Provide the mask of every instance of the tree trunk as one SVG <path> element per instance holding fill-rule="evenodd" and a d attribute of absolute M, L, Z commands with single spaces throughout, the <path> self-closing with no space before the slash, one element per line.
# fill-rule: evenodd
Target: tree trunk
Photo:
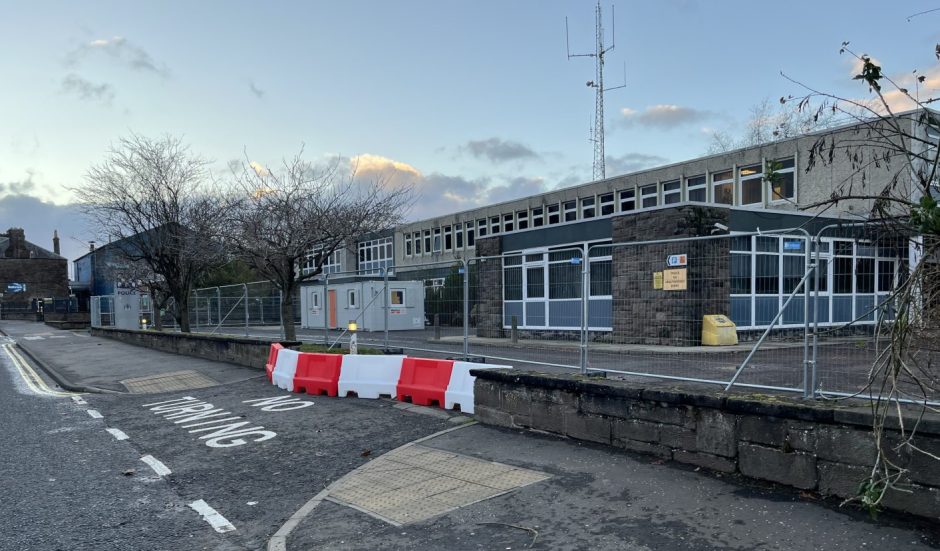
<path fill-rule="evenodd" d="M 177 321 L 181 332 L 186 333 L 191 333 L 189 314 L 189 297 L 188 293 L 181 293 L 180 296 L 175 296 Z"/>
<path fill-rule="evenodd" d="M 292 288 L 291 289 L 282 291 L 280 310 L 282 321 L 282 327 L 284 332 L 285 340 L 292 341 L 296 341 L 296 331 L 294 319 L 293 306 L 294 302 Z"/>
<path fill-rule="evenodd" d="M 162 304 L 157 299 L 157 292 L 153 290 L 150 291 L 152 310 L 151 314 L 152 320 L 152 325 L 155 330 L 162 332 L 163 328 L 162 317 Z"/>

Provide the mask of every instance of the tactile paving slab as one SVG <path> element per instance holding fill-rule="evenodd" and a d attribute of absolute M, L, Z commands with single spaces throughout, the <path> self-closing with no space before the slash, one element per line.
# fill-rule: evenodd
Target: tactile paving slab
<path fill-rule="evenodd" d="M 146 377 L 122 380 L 121 382 L 130 393 L 143 394 L 203 388 L 219 385 L 218 382 L 198 372 L 187 370 Z"/>
<path fill-rule="evenodd" d="M 477 502 L 504 494 L 521 487 L 548 479 L 549 475 L 536 471 L 488 461 L 417 445 L 413 445 L 384 454 L 346 476 L 330 492 L 329 500 L 355 508 L 397 526 L 422 521 Z"/>

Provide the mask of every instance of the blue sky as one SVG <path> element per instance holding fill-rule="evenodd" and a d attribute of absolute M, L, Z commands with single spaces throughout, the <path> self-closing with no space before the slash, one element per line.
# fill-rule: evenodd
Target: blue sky
<path fill-rule="evenodd" d="M 62 2 L 0 0 L 3 78 L 0 87 L 0 227 L 24 226 L 29 240 L 47 246 L 54 228 L 61 230 L 65 255 L 75 258 L 93 234 L 67 206 L 75 200 L 68 188 L 79 183 L 89 166 L 102 160 L 110 144 L 126 133 L 182 135 L 195 152 L 214 160 L 216 175 L 226 177 L 228 161 L 246 158 L 271 166 L 304 144 L 311 161 L 335 155 L 359 159 L 359 169 L 415 181 L 422 198 L 409 218 L 426 217 L 590 180 L 593 148 L 587 139 L 594 109 L 592 60 L 565 58 L 565 20 L 568 16 L 572 52 L 593 51 L 594 1 L 501 0 L 449 1 L 240 2 L 236 1 Z M 616 0 L 616 48 L 608 57 L 607 83 L 620 84 L 626 63 L 626 88 L 609 93 L 606 100 L 608 175 L 698 156 L 707 150 L 710 130 L 739 133 L 753 104 L 800 91 L 780 76 L 781 71 L 816 87 L 862 98 L 865 88 L 851 81 L 852 60 L 837 53 L 842 40 L 879 59 L 891 75 L 906 76 L 915 68 L 940 82 L 933 46 L 940 41 L 940 12 L 907 19 L 912 14 L 937 7 L 937 2 L 770 2 L 670 0 L 631 2 Z M 611 1 L 603 2 L 609 44 Z"/>

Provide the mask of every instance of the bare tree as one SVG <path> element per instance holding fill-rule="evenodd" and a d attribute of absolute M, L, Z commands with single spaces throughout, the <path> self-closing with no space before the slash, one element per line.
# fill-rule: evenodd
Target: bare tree
<path fill-rule="evenodd" d="M 846 97 L 818 90 L 787 77 L 807 91 L 804 95 L 780 99 L 804 113 L 814 115 L 827 112 L 855 123 L 850 129 L 837 129 L 819 135 L 808 151 L 808 171 L 838 165 L 850 167 L 842 180 L 836 182 L 830 197 L 805 207 L 820 212 L 844 202 L 861 202 L 870 206 L 869 219 L 878 233 L 908 246 L 907 272 L 899 282 L 891 298 L 881 308 L 894 308 L 894 316 L 880 315 L 879 335 L 887 335 L 888 345 L 882 348 L 870 367 L 867 389 L 883 398 L 871 401 L 877 456 L 869 477 L 863 482 L 857 499 L 872 511 L 877 510 L 888 489 L 903 489 L 907 459 L 913 454 L 922 454 L 940 462 L 940 456 L 918 446 L 915 436 L 920 416 L 929 411 L 940 411 L 927 403 L 940 393 L 940 272 L 940 163 L 940 114 L 928 107 L 940 99 L 921 89 L 927 77 L 915 71 L 905 78 L 910 84 L 889 77 L 871 56 L 854 53 L 845 42 L 840 52 L 854 57 L 860 71 L 853 77 L 867 88 L 868 97 Z M 915 422 L 905 423 L 903 402 L 922 404 L 915 409 Z M 900 437 L 896 439 L 886 427 L 898 425 Z M 940 61 L 940 43 L 934 52 Z"/>
<path fill-rule="evenodd" d="M 356 178 L 355 167 L 348 174 L 341 170 L 338 159 L 326 167 L 319 167 L 303 159 L 302 149 L 296 156 L 284 160 L 280 169 L 273 172 L 247 160 L 236 178 L 239 193 L 238 208 L 232 209 L 235 247 L 245 261 L 280 290 L 282 298 L 281 307 L 284 334 L 287 341 L 296 339 L 293 311 L 294 293 L 301 282 L 312 279 L 322 273 L 324 265 L 334 252 L 352 244 L 364 233 L 385 231 L 400 222 L 412 203 L 412 186 L 389 187 L 384 180 L 364 182 Z"/>
<path fill-rule="evenodd" d="M 121 241 L 121 249 L 128 260 L 144 262 L 165 285 L 165 291 L 174 301 L 173 313 L 182 331 L 189 332 L 189 296 L 195 281 L 219 258 L 222 251 L 219 238 L 225 208 L 207 170 L 207 161 L 191 153 L 179 138 L 169 136 L 153 139 L 133 134 L 114 145 L 104 161 L 88 170 L 83 185 L 73 190 L 80 199 L 85 213 L 93 222 L 101 237 Z"/>
<path fill-rule="evenodd" d="M 141 292 L 147 293 L 150 298 L 152 309 L 152 322 L 153 328 L 159 331 L 163 329 L 161 311 L 167 307 L 171 297 L 168 292 L 166 283 L 163 277 L 156 274 L 144 261 L 128 258 L 120 248 L 116 247 L 110 252 L 111 257 L 105 261 L 101 267 L 103 275 L 125 288 L 134 288 Z"/>
<path fill-rule="evenodd" d="M 836 121 L 835 114 L 825 110 L 819 113 L 810 113 L 788 105 L 786 101 L 778 102 L 776 108 L 769 99 L 765 99 L 751 107 L 749 117 L 743 131 L 738 135 L 726 130 L 717 130 L 712 132 L 707 154 L 721 153 L 735 149 L 752 147 L 800 135 L 832 126 Z"/>

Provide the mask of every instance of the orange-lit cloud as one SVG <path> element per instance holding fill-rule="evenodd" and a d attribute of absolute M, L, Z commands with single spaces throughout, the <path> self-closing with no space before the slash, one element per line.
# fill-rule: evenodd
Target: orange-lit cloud
<path fill-rule="evenodd" d="M 422 173 L 417 169 L 409 164 L 384 157 L 370 154 L 362 154 L 351 158 L 350 163 L 351 169 L 357 173 L 404 173 L 418 178 L 422 177 Z"/>

